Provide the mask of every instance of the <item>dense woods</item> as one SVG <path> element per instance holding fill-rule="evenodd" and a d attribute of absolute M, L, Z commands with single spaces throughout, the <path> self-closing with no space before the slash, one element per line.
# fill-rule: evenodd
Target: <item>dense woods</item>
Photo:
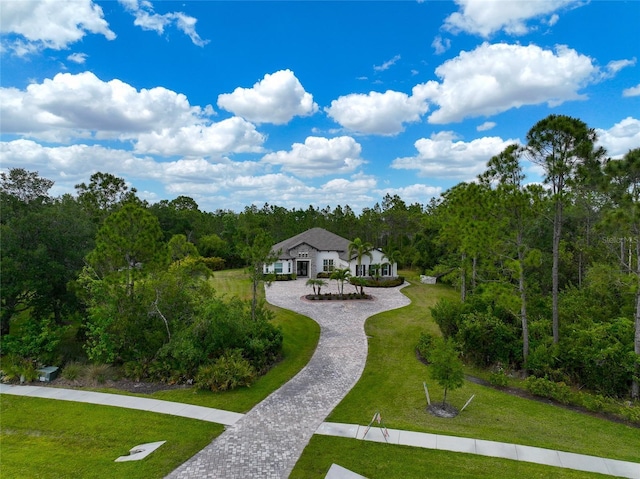
<path fill-rule="evenodd" d="M 183 196 L 150 205 L 138 198 L 122 179 L 102 171 L 76 187 L 77 194 L 53 198 L 48 192 L 53 183 L 37 173 L 15 168 L 1 175 L 2 293 L 1 312 L 2 354 L 47 364 L 86 359 L 93 362 L 122 364 L 128 376 L 178 382 L 201 379 L 209 388 L 224 388 L 222 380 L 211 385 L 210 377 L 229 367 L 247 380 L 269 367 L 279 354 L 282 336 L 269 322 L 269 311 L 258 305 L 216 297 L 205 279 L 217 269 L 255 266 L 257 251 L 316 226 L 379 248 L 405 268 L 435 277 L 460 291 L 460 302 L 440 302 L 432 312 L 445 337 L 457 343 L 466 361 L 482 367 L 503 367 L 583 388 L 605 396 L 639 399 L 640 363 L 640 148 L 629 151 L 622 159 L 612 159 L 596 145 L 595 131 L 576 118 L 552 115 L 532 126 L 525 145 L 512 145 L 488 161 L 485 172 L 474 181 L 457 185 L 427 204 L 407 204 L 398 196 L 387 195 L 382 202 L 356 213 L 348 205 L 288 210 L 276 205 L 248 206 L 242 211 L 201 211 L 193 199 Z M 544 184 L 529 184 L 522 164 L 527 159 L 544 170 Z"/>

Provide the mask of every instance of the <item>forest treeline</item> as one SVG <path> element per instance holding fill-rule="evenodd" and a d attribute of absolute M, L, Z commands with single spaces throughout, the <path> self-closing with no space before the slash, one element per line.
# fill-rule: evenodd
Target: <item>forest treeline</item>
<path fill-rule="evenodd" d="M 246 360 L 248 375 L 264 370 L 277 357 L 281 340 L 276 329 L 269 329 L 268 310 L 251 311 L 251 305 L 222 306 L 223 299 L 204 300 L 212 296 L 203 279 L 217 269 L 243 267 L 257 262 L 265 247 L 317 226 L 352 240 L 358 238 L 382 250 L 402 267 L 435 277 L 460 291 L 460 302 L 440 302 L 432 312 L 445 337 L 453 339 L 467 361 L 483 367 L 502 366 L 593 391 L 606 396 L 639 398 L 640 358 L 640 148 L 630 150 L 622 159 L 612 159 L 597 144 L 596 132 L 579 119 L 554 114 L 533 125 L 523 146 L 513 144 L 487 162 L 486 170 L 473 181 L 459 184 L 425 204 L 408 204 L 398 195 L 386 195 L 382 201 L 356 214 L 349 205 L 290 209 L 270 204 L 247 206 L 241 213 L 228 210 L 202 211 L 190 196 L 148 204 L 122 179 L 101 171 L 76 187 L 76 195 L 49 196 L 53 182 L 32 171 L 13 169 L 1 175 L 2 291 L 1 312 L 2 352 L 44 362 L 76 360 L 82 355 L 92 361 L 128 364 L 131 376 L 178 380 L 197 377 L 199 362 Z M 542 184 L 529 184 L 524 172 L 524 160 L 536 164 L 545 177 Z M 59 348 L 71 325 L 76 325 L 77 348 Z M 236 323 L 224 309 L 246 319 Z M 213 341 L 216 334 L 226 340 Z"/>

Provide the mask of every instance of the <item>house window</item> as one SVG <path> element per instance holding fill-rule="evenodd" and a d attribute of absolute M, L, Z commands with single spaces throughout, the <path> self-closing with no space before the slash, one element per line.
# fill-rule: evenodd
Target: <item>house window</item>
<path fill-rule="evenodd" d="M 356 265 L 356 276 L 365 276 L 366 266 L 364 265 Z"/>
<path fill-rule="evenodd" d="M 324 259 L 323 262 L 323 271 L 326 272 L 330 272 L 334 270 L 334 260 L 332 259 Z"/>
<path fill-rule="evenodd" d="M 298 252 L 298 257 L 301 258 L 308 258 L 309 256 L 309 255 L 308 251 L 300 251 L 302 252 Z"/>
<path fill-rule="evenodd" d="M 391 274 L 391 265 L 388 263 L 384 263 L 382 266 L 382 276 L 390 276 Z"/>
<path fill-rule="evenodd" d="M 280 262 L 276 262 L 274 266 L 275 272 L 277 274 L 282 274 L 283 270 L 283 264 Z"/>

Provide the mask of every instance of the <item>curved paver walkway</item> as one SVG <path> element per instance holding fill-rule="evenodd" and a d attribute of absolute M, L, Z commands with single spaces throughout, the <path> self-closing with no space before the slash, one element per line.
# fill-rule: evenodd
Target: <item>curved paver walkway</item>
<path fill-rule="evenodd" d="M 329 413 L 357 382 L 364 368 L 367 355 L 367 342 L 363 325 L 367 318 L 380 312 L 408 305 L 410 301 L 399 291 L 401 287 L 366 291 L 376 298 L 371 301 L 305 301 L 300 298 L 311 291 L 302 279 L 286 282 L 276 282 L 266 289 L 266 298 L 271 304 L 298 312 L 315 320 L 321 327 L 319 343 L 309 363 L 292 379 L 256 406 L 209 445 L 169 475 L 170 479 L 235 478 L 287 478 L 307 443 Z M 334 281 L 324 291 L 338 291 Z"/>

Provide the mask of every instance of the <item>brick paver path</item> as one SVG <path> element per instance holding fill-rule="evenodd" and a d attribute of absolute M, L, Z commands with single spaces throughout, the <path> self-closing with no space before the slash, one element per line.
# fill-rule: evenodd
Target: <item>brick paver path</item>
<path fill-rule="evenodd" d="M 310 361 L 295 377 L 256 406 L 209 445 L 170 474 L 167 478 L 176 479 L 230 478 L 247 479 L 287 478 L 311 437 L 332 410 L 360 378 L 366 362 L 367 344 L 363 326 L 366 318 L 380 312 L 405 306 L 410 301 L 396 288 L 366 290 L 376 298 L 372 301 L 306 301 L 300 298 L 312 291 L 302 279 L 288 282 L 276 282 L 266 289 L 267 300 L 272 304 L 298 312 L 311 318 L 321 325 L 321 333 L 317 349 Z M 335 281 L 322 291 L 337 292 Z"/>

